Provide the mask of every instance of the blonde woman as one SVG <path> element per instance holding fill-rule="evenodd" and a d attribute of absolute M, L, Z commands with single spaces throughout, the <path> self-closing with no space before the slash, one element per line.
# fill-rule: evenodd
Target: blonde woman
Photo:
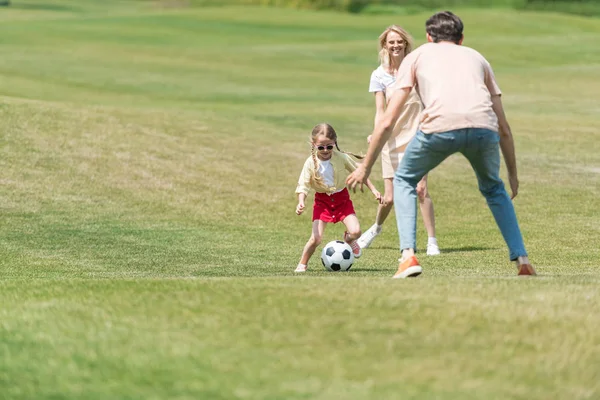
<path fill-rule="evenodd" d="M 360 257 L 362 252 L 356 241 L 361 235 L 360 226 L 348 190 L 345 186 L 345 182 L 348 172 L 353 172 L 357 167 L 357 163 L 350 157 L 363 158 L 350 153 L 339 150 L 337 133 L 331 125 L 322 122 L 314 127 L 311 134 L 311 155 L 306 159 L 296 187 L 298 202 L 295 214 L 300 215 L 304 212 L 306 196 L 311 188 L 316 192 L 313 206 L 312 227 L 312 233 L 302 252 L 301 258 L 295 272 L 301 273 L 306 271 L 309 260 L 320 243 L 326 224 L 341 222 L 346 226 L 344 239 L 351 247 L 356 258 Z M 367 185 L 377 200 L 381 201 L 381 195 L 368 179 Z"/>
<path fill-rule="evenodd" d="M 403 156 L 407 145 L 416 133 L 419 123 L 419 116 L 423 108 L 419 96 L 413 89 L 394 127 L 392 135 L 383 148 L 381 153 L 384 188 L 383 202 L 379 205 L 375 223 L 358 239 L 358 243 L 361 248 L 368 248 L 372 242 L 381 232 L 383 224 L 393 207 L 393 180 L 395 172 Z M 405 56 L 412 51 L 413 45 L 412 37 L 401 27 L 393 25 L 384 30 L 379 37 L 379 56 L 380 66 L 372 72 L 370 81 L 369 92 L 374 93 L 376 106 L 375 125 L 381 119 L 385 112 L 389 100 L 393 92 L 398 70 Z M 435 235 L 435 223 L 433 203 L 427 191 L 427 174 L 419 183 L 417 189 L 420 207 L 428 237 L 427 255 L 439 255 L 440 252 Z M 366 139 L 370 142 L 371 136 Z"/>

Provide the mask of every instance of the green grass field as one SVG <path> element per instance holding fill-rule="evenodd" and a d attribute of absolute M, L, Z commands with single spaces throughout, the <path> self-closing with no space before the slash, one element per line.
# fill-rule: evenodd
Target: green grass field
<path fill-rule="evenodd" d="M 326 273 L 316 255 L 303 277 L 292 273 L 310 231 L 310 215 L 295 216 L 295 183 L 308 150 L 308 133 L 317 122 L 328 121 L 338 130 L 341 148 L 363 153 L 373 123 L 374 101 L 367 91 L 370 72 L 377 64 L 376 37 L 391 22 L 405 26 L 422 44 L 427 13 L 390 17 L 260 8 L 160 8 L 156 2 L 13 0 L 11 7 L 0 9 L 0 211 L 0 399 L 600 399 L 600 227 L 600 24 L 598 19 L 507 10 L 455 10 L 465 21 L 465 44 L 481 51 L 493 64 L 516 141 L 521 188 L 515 204 L 530 256 L 540 277 L 519 279 L 466 160 L 453 156 L 430 174 L 430 191 L 435 203 L 441 257 L 421 257 L 424 273 L 418 280 L 393 281 L 399 250 L 394 218 L 389 219 L 382 235 L 348 273 Z M 368 193 L 352 196 L 364 229 L 373 222 L 377 204 Z M 343 226 L 329 226 L 324 241 L 341 238 Z M 419 220 L 418 242 L 423 247 L 427 238 Z M 372 176 L 382 190 L 379 165 Z"/>

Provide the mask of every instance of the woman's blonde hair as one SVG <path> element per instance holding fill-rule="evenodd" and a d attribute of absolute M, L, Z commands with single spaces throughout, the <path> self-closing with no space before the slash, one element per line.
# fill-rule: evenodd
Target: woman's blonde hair
<path fill-rule="evenodd" d="M 336 149 L 340 152 L 350 155 L 358 159 L 363 159 L 364 157 L 353 153 L 342 151 L 339 147 L 337 141 L 337 134 L 333 127 L 329 124 L 325 123 L 321 123 L 316 125 L 313 129 L 311 133 L 311 155 L 314 165 L 314 169 L 313 173 L 311 177 L 311 183 L 317 187 L 325 187 L 323 177 L 318 174 L 318 169 L 317 152 L 316 148 L 314 144 L 317 138 L 322 135 L 329 139 L 334 141 Z"/>
<path fill-rule="evenodd" d="M 402 28 L 396 25 L 392 25 L 387 27 L 379 37 L 379 60 L 380 64 L 387 67 L 391 64 L 391 57 L 385 46 L 387 39 L 387 37 L 390 32 L 394 32 L 400 35 L 405 42 L 405 46 L 404 51 L 405 55 L 409 54 L 413 49 L 413 39 L 411 35 L 406 31 Z"/>

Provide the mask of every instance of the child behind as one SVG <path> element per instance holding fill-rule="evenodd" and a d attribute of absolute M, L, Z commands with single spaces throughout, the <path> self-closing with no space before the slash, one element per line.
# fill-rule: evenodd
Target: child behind
<path fill-rule="evenodd" d="M 331 125 L 322 122 L 313 128 L 311 136 L 311 156 L 307 158 L 300 176 L 296 190 L 298 197 L 297 214 L 301 216 L 305 207 L 305 200 L 310 189 L 315 189 L 313 212 L 312 234 L 305 246 L 299 264 L 294 272 L 305 272 L 309 261 L 314 252 L 321 242 L 326 223 L 343 222 L 346 227 L 344 239 L 352 248 L 355 258 L 360 257 L 362 253 L 360 247 L 356 241 L 361 235 L 359 222 L 355 214 L 354 208 L 345 184 L 346 175 L 345 170 L 351 173 L 358 167 L 349 154 L 357 158 L 363 158 L 350 153 L 342 152 L 339 148 L 337 142 L 337 134 Z M 380 203 L 381 195 L 368 179 L 366 184 Z"/>

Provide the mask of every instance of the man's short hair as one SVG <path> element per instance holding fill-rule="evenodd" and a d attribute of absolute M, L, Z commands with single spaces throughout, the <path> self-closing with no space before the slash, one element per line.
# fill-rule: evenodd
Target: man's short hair
<path fill-rule="evenodd" d="M 442 41 L 450 41 L 458 44 L 463 36 L 463 24 L 460 18 L 448 10 L 443 12 L 439 12 L 430 17 L 426 22 L 426 31 L 431 37 L 435 43 Z"/>

